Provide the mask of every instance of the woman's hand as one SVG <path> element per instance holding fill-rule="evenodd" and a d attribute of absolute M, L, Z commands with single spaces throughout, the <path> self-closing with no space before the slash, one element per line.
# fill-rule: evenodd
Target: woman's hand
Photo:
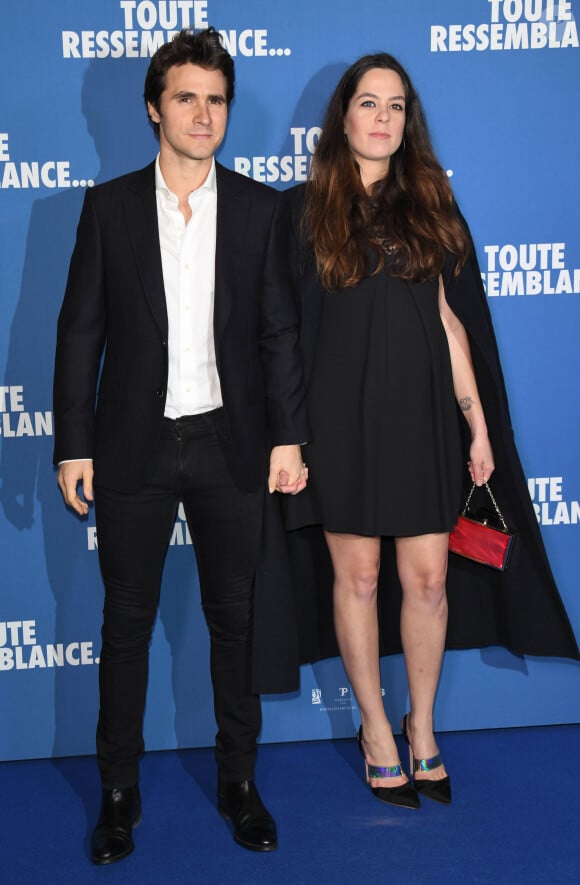
<path fill-rule="evenodd" d="M 274 447 L 271 452 L 268 485 L 270 495 L 275 491 L 285 494 L 295 495 L 305 488 L 308 480 L 308 469 L 303 463 L 300 445 L 283 445 Z"/>
<path fill-rule="evenodd" d="M 470 448 L 470 460 L 467 465 L 469 470 L 472 481 L 479 487 L 489 480 L 495 468 L 493 453 L 491 447 L 487 434 L 480 434 L 473 439 Z"/>

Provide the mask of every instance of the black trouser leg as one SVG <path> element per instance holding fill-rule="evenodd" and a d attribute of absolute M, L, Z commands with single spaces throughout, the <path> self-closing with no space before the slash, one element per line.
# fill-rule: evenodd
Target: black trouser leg
<path fill-rule="evenodd" d="M 103 639 L 100 670 L 101 705 L 96 747 L 104 786 L 127 786 L 138 782 L 138 757 L 143 748 L 142 726 L 146 691 L 149 643 L 158 603 L 162 569 L 179 499 L 183 501 L 197 556 L 203 607 L 210 633 L 212 682 L 217 723 L 216 754 L 221 778 L 234 781 L 253 777 L 257 738 L 261 725 L 260 698 L 251 692 L 251 636 L 253 588 L 261 531 L 263 491 L 247 492 L 235 487 L 228 466 L 228 441 L 222 409 L 214 413 L 165 422 L 158 456 L 143 489 L 136 495 L 125 495 L 97 487 L 96 500 L 99 553 L 105 588 Z"/>
<path fill-rule="evenodd" d="M 134 495 L 126 495 L 106 489 L 96 488 L 95 493 L 100 564 L 105 588 L 101 652 L 99 670 L 100 708 L 97 732 L 97 756 L 104 787 L 130 787 L 138 782 L 138 758 L 143 750 L 143 722 L 148 674 L 149 645 L 158 605 L 163 564 L 178 505 L 176 496 L 149 491 Z"/>
<path fill-rule="evenodd" d="M 260 698 L 251 691 L 253 591 L 261 534 L 263 490 L 248 492 L 235 487 L 227 464 L 229 443 L 222 411 L 215 414 L 213 438 L 209 433 L 200 439 L 193 419 L 184 419 L 184 459 L 181 466 L 183 503 L 196 552 L 203 607 L 210 635 L 212 680 L 214 695 L 214 707 L 218 729 L 216 740 L 216 756 L 220 776 L 227 781 L 239 781 L 253 778 L 257 739 L 261 726 Z M 190 492 L 186 489 L 192 476 L 197 477 Z"/>

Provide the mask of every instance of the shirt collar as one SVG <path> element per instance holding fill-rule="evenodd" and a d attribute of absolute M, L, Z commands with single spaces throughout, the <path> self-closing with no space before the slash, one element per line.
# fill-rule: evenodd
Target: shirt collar
<path fill-rule="evenodd" d="M 215 158 L 212 157 L 210 169 L 205 181 L 201 186 L 190 194 L 190 199 L 193 194 L 204 189 L 209 191 L 214 194 L 217 193 L 216 170 Z M 166 198 L 174 196 L 167 186 L 160 168 L 160 154 L 158 154 L 155 161 L 155 187 L 157 192 L 161 192 Z"/>

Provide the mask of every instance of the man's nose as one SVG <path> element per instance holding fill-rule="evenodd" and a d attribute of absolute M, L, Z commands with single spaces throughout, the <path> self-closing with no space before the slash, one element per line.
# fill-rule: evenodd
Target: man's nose
<path fill-rule="evenodd" d="M 209 111 L 207 105 L 203 102 L 198 102 L 194 107 L 193 111 L 193 115 L 194 121 L 199 123 L 206 124 L 210 123 L 210 118 Z"/>

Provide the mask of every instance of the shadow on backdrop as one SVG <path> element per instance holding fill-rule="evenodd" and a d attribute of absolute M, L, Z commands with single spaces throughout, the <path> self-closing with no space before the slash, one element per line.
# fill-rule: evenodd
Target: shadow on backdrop
<path fill-rule="evenodd" d="M 0 499 L 6 519 L 19 531 L 32 533 L 39 518 L 41 524 L 48 582 L 54 598 L 54 642 L 93 639 L 94 655 L 98 656 L 102 600 L 102 589 L 96 553 L 88 554 L 86 524 L 95 524 L 92 512 L 85 522 L 64 507 L 52 462 L 52 436 L 3 440 L 0 461 Z M 84 191 L 73 187 L 37 201 L 32 205 L 19 298 L 11 328 L 4 384 L 22 384 L 26 392 L 26 409 L 46 411 L 52 402 L 52 382 L 57 318 L 60 309 Z M 122 59 L 91 62 L 85 74 L 82 91 L 82 111 L 99 156 L 100 168 L 94 179 L 98 183 L 144 163 L 155 150 L 154 138 L 149 128 L 141 96 L 146 62 Z M 52 753 L 55 757 L 83 753 L 93 746 L 97 711 L 97 667 L 54 667 L 54 735 Z"/>

